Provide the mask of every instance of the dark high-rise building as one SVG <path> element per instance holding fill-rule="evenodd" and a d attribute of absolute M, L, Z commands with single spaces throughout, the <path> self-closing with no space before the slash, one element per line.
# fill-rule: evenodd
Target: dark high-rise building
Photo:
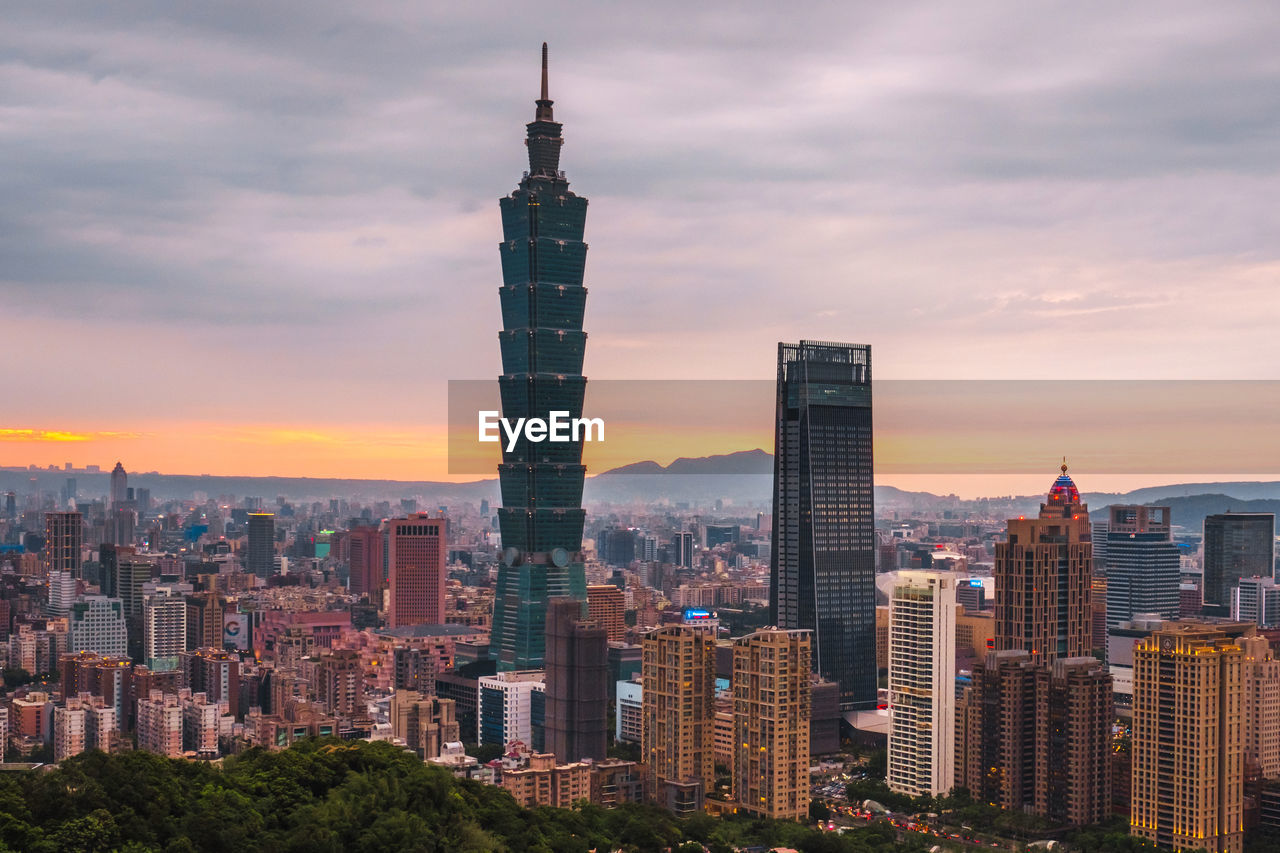
<path fill-rule="evenodd" d="M 365 526 L 352 529 L 348 534 L 349 570 L 349 591 L 355 596 L 369 596 L 371 600 L 379 600 L 378 592 L 383 585 L 383 535 L 375 526 Z"/>
<path fill-rule="evenodd" d="M 224 634 L 224 614 L 227 608 L 227 600 L 215 592 L 199 592 L 187 597 L 187 647 L 191 649 L 222 649 Z"/>
<path fill-rule="evenodd" d="M 610 565 L 625 568 L 638 558 L 636 545 L 637 530 L 613 526 L 601 529 L 596 538 L 597 557 Z"/>
<path fill-rule="evenodd" d="M 82 557 L 81 552 L 83 532 L 82 516 L 80 512 L 46 512 L 45 517 L 45 541 L 42 554 L 46 573 L 61 571 L 69 572 L 76 578 L 81 577 Z"/>
<path fill-rule="evenodd" d="M 996 545 L 995 582 L 995 650 L 973 668 L 972 680 L 957 708 L 956 784 L 966 786 L 980 799 L 1016 811 L 1032 811 L 1057 822 L 1079 825 L 1100 822 L 1110 809 L 1110 726 L 1112 714 L 1112 680 L 1105 666 L 1092 656 L 1092 532 L 1087 509 L 1064 465 L 1036 519 L 1009 519 L 1007 541 Z"/>
<path fill-rule="evenodd" d="M 436 679 L 439 674 L 438 658 L 432 651 L 418 648 L 398 647 L 393 650 L 394 679 L 393 683 L 395 688 L 416 691 L 428 696 L 434 695 L 436 691 Z"/>
<path fill-rule="evenodd" d="M 971 682 L 958 706 L 957 723 L 955 785 L 968 788 L 976 799 L 1018 812 L 1035 802 L 1034 764 L 1036 740 L 1036 667 L 1027 652 L 1019 649 L 988 653 L 984 661 L 973 669 Z"/>
<path fill-rule="evenodd" d="M 555 121 L 548 93 L 546 47 L 544 43 L 541 92 L 534 120 L 526 126 L 529 169 L 514 192 L 500 200 L 504 237 L 500 248 L 503 282 L 500 292 L 503 322 L 500 338 L 503 372 L 499 380 L 503 416 L 513 422 L 520 418 L 550 419 L 550 412 L 565 412 L 570 419 L 581 417 L 586 381 L 582 373 L 586 336 L 582 326 L 586 292 L 583 281 L 587 247 L 583 240 L 587 200 L 571 192 L 559 164 L 562 125 Z M 502 502 L 498 515 L 503 552 L 496 583 L 491 655 L 503 671 L 540 668 L 543 664 L 548 599 L 558 596 L 586 599 L 582 541 L 585 514 L 581 506 L 585 468 L 581 463 L 582 441 L 530 442 L 524 433 L 509 451 L 504 443 L 499 474 Z"/>
<path fill-rule="evenodd" d="M 123 504 L 128 500 L 127 489 L 128 476 L 122 464 L 119 460 L 110 474 L 110 507 L 114 508 L 118 504 Z"/>
<path fill-rule="evenodd" d="M 1009 519 L 1006 542 L 996 544 L 994 574 L 996 591 L 995 614 L 995 649 L 1024 649 L 1037 661 L 1090 655 L 1092 648 L 1092 532 L 1087 506 L 1081 503 L 1078 489 L 1068 474 L 1064 461 L 1061 475 L 1055 481 L 1037 518 Z"/>
<path fill-rule="evenodd" d="M 1179 616 L 1181 572 L 1178 548 L 1171 540 L 1171 517 L 1169 507 L 1143 506 L 1111 506 L 1105 539 L 1107 561 L 1106 624 L 1109 629 L 1129 621 L 1139 614 L 1156 614 L 1165 619 L 1175 619 Z"/>
<path fill-rule="evenodd" d="M 1103 664 L 1092 656 L 1056 660 L 1037 668 L 1036 697 L 1036 726 L 1035 811 L 1055 822 L 1081 826 L 1102 822 L 1111 813 L 1111 725 L 1114 714 L 1112 680 Z"/>
<path fill-rule="evenodd" d="M 602 760 L 606 757 L 608 721 L 608 631 L 594 622 L 583 619 L 583 605 L 576 598 L 553 598 L 548 607 L 545 665 L 545 734 L 547 751 L 554 753 L 558 763 L 576 762 L 583 758 Z"/>
<path fill-rule="evenodd" d="M 179 667 L 181 671 L 181 684 L 195 692 L 204 692 L 211 702 L 227 702 L 233 714 L 238 711 L 240 685 L 240 660 L 232 653 L 213 648 L 199 648 L 179 653 Z"/>
<path fill-rule="evenodd" d="M 121 502 L 107 512 L 105 533 L 107 541 L 113 544 L 123 546 L 133 545 L 136 525 L 136 514 L 129 502 Z"/>
<path fill-rule="evenodd" d="M 247 515 L 248 539 L 245 566 L 246 571 L 263 579 L 271 577 L 275 571 L 275 540 L 274 513 L 252 512 Z"/>
<path fill-rule="evenodd" d="M 1270 513 L 1246 513 L 1228 512 L 1223 514 L 1209 515 L 1204 519 L 1204 577 L 1203 596 L 1204 612 L 1210 615 L 1225 616 L 1229 615 L 1233 589 L 1242 577 L 1266 577 L 1274 575 L 1274 543 L 1275 515 Z"/>
<path fill-rule="evenodd" d="M 671 563 L 676 566 L 686 568 L 692 568 L 694 539 L 693 533 L 689 531 L 682 531 L 674 534 L 672 541 Z"/>
<path fill-rule="evenodd" d="M 875 544 L 873 506 L 871 362 L 870 346 L 802 341 L 797 344 L 779 343 L 778 362 L 771 574 L 771 620 L 782 629 L 813 629 L 812 666 L 823 678 L 839 683 L 841 707 L 846 710 L 873 707 L 878 695 L 875 644 Z"/>

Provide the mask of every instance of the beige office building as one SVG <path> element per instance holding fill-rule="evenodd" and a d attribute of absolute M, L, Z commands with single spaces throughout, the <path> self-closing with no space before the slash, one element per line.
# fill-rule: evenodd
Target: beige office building
<path fill-rule="evenodd" d="M 702 809 L 706 793 L 714 788 L 714 723 L 715 643 L 712 625 L 672 625 L 650 631 L 643 638 L 642 663 L 642 750 L 648 773 L 648 791 L 658 804 L 682 816 Z"/>
<path fill-rule="evenodd" d="M 1135 645 L 1132 756 L 1131 834 L 1175 850 L 1205 850 L 1215 853 L 1241 853 L 1243 846 L 1243 772 L 1242 669 L 1244 654 L 1239 645 L 1218 628 L 1198 622 L 1171 622 Z"/>
<path fill-rule="evenodd" d="M 809 787 L 811 684 L 811 636 L 808 630 L 765 629 L 734 641 L 733 650 L 734 740 L 733 793 L 735 801 L 746 811 L 774 819 L 807 820 L 810 800 Z"/>
<path fill-rule="evenodd" d="M 1275 658 L 1269 642 L 1264 636 L 1241 637 L 1237 642 L 1244 655 L 1242 668 L 1243 730 L 1246 772 L 1253 767 L 1262 778 L 1271 779 L 1280 778 L 1280 661 Z"/>

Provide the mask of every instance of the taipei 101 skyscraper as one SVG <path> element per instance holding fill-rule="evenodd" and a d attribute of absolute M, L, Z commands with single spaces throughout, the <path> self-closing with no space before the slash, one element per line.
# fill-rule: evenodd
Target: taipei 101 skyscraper
<path fill-rule="evenodd" d="M 559 164 L 562 124 L 555 122 L 548 93 L 547 48 L 543 43 L 541 96 L 536 102 L 535 119 L 527 125 L 528 169 L 515 191 L 500 200 L 504 242 L 500 246 L 503 281 L 500 291 L 503 326 L 500 337 L 503 372 L 499 380 L 503 416 L 514 424 L 517 418 L 549 418 L 551 412 L 567 412 L 569 418 L 581 418 L 586 381 L 582 373 L 586 337 L 583 326 L 586 291 L 583 282 L 587 245 L 582 241 L 588 200 L 571 192 Z M 523 432 L 512 450 L 504 446 L 499 472 L 502 506 L 498 511 L 503 551 L 498 573 L 490 648 L 499 670 L 540 669 L 544 664 L 546 616 L 549 598 L 566 595 L 586 601 L 582 540 L 585 513 L 581 505 L 585 472 L 581 442 L 530 442 Z"/>

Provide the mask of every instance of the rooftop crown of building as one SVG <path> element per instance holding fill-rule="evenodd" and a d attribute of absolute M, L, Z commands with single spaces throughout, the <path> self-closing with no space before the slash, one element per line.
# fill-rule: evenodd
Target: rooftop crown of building
<path fill-rule="evenodd" d="M 1068 467 L 1064 458 L 1061 468 L 1061 474 L 1055 481 L 1048 494 L 1048 505 L 1061 505 L 1076 504 L 1080 503 L 1080 493 L 1072 479 L 1067 473 Z"/>

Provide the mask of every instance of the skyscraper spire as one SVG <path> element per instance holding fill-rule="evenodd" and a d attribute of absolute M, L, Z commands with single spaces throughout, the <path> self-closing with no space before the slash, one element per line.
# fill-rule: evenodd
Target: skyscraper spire
<path fill-rule="evenodd" d="M 541 100 L 549 100 L 548 87 L 548 46 L 546 42 L 542 43 L 542 65 L 541 88 Z"/>
<path fill-rule="evenodd" d="M 546 41 L 542 45 L 541 88 L 541 98 L 536 101 L 537 107 L 535 121 L 544 121 L 549 122 L 554 121 L 552 107 L 553 101 L 549 99 L 548 72 L 548 47 Z"/>
<path fill-rule="evenodd" d="M 537 106 L 534 121 L 527 124 L 527 135 L 526 144 L 529 152 L 530 176 L 555 179 L 563 177 L 559 172 L 559 155 L 563 140 L 560 134 L 562 125 L 554 120 L 552 107 L 553 101 L 549 99 L 547 45 L 544 41 L 542 56 L 541 97 L 535 102 Z"/>

